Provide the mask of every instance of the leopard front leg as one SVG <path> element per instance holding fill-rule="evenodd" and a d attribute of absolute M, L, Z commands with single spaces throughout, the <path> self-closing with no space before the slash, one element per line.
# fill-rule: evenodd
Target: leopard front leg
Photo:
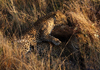
<path fill-rule="evenodd" d="M 61 42 L 59 39 L 54 37 L 50 35 L 45 35 L 47 36 L 42 36 L 41 39 L 42 41 L 46 41 L 51 42 L 56 45 L 59 45 Z"/>

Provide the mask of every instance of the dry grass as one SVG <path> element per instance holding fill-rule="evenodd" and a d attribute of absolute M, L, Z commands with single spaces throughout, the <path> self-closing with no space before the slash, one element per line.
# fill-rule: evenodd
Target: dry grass
<path fill-rule="evenodd" d="M 77 39 L 79 39 L 78 43 L 80 50 L 80 51 L 84 56 L 86 68 L 89 69 L 97 70 L 100 69 L 100 36 L 100 30 L 99 32 L 100 24 L 100 17 L 99 19 L 100 11 L 100 1 L 98 0 L 77 0 L 71 1 L 73 0 L 68 1 L 64 0 L 36 0 L 38 1 L 32 0 L 0 0 L 0 41 L 0 70 L 52 70 L 62 70 L 66 69 L 71 70 L 80 70 L 80 68 L 78 64 L 75 65 L 75 67 L 71 61 L 67 58 L 73 54 L 74 53 L 69 54 L 68 52 L 67 57 L 65 55 L 62 59 L 62 56 L 56 58 L 52 56 L 51 55 L 52 52 L 50 51 L 54 50 L 53 54 L 57 53 L 55 51 L 59 52 L 59 49 L 53 47 L 56 47 L 51 44 L 49 44 L 50 50 L 46 52 L 47 56 L 43 58 L 41 57 L 36 53 L 37 54 L 32 53 L 32 54 L 26 57 L 24 53 L 21 53 L 22 49 L 18 49 L 15 43 L 13 46 L 11 40 L 15 38 L 21 37 L 25 32 L 27 30 L 33 25 L 36 20 L 41 17 L 49 13 L 50 12 L 55 11 L 59 9 L 63 11 L 68 17 L 69 22 L 70 20 L 70 25 L 75 25 L 75 31 L 73 34 L 75 37 L 77 34 Z M 66 44 L 62 43 L 59 47 L 60 48 L 63 50 L 63 48 L 62 47 Z M 67 43 L 74 40 L 71 36 Z M 48 47 L 48 44 L 44 44 L 45 47 Z M 76 45 L 75 43 L 74 45 Z M 89 51 L 88 49 L 89 47 Z M 66 51 L 68 51 L 67 49 Z M 23 58 L 22 57 L 23 54 Z M 86 48 L 83 48 L 84 47 Z M 45 50 L 44 51 L 45 53 Z"/>

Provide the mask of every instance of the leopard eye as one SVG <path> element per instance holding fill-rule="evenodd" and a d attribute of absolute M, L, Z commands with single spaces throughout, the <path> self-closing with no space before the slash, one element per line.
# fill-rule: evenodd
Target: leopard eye
<path fill-rule="evenodd" d="M 55 15 L 55 18 L 57 18 L 57 15 Z"/>
<path fill-rule="evenodd" d="M 56 17 L 57 18 L 60 16 L 57 14 Z"/>

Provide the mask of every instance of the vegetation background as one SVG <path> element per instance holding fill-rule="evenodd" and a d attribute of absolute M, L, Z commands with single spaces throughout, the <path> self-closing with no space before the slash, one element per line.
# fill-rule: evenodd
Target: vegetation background
<path fill-rule="evenodd" d="M 42 17 L 47 14 L 54 11 L 61 10 L 66 16 L 68 12 L 70 15 L 70 23 L 76 24 L 79 26 L 80 32 L 83 34 L 77 34 L 77 37 L 83 39 L 79 41 L 80 48 L 81 46 L 80 52 L 84 55 L 85 63 L 87 70 L 99 70 L 100 68 L 100 30 L 99 32 L 100 24 L 100 0 L 0 0 L 0 70 L 52 70 L 50 69 L 55 70 L 80 70 L 80 66 L 77 64 L 72 63 L 68 58 L 69 56 L 73 54 L 74 53 L 69 54 L 63 58 L 65 58 L 66 59 L 61 59 L 61 57 L 51 59 L 50 51 L 47 55 L 48 55 L 48 58 L 45 62 L 45 58 L 43 58 L 37 57 L 37 54 L 32 54 L 30 57 L 29 61 L 28 62 L 26 57 L 22 58 L 21 49 L 18 49 L 16 45 L 17 44 L 12 45 L 12 40 L 13 38 L 17 38 L 19 37 L 38 20 L 38 18 Z M 71 40 L 70 38 L 67 43 Z M 90 48 L 89 51 L 88 53 L 88 48 Z M 82 48 L 84 46 L 87 48 Z M 64 44 L 60 45 L 62 47 L 63 45 Z M 51 62 L 52 60 L 52 64 Z"/>

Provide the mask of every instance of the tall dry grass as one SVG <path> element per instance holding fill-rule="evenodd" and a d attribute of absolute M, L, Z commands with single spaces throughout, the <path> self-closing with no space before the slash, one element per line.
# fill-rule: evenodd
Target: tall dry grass
<path fill-rule="evenodd" d="M 69 19 L 72 24 L 75 24 L 77 29 L 80 29 L 80 32 L 86 36 L 89 37 L 90 40 L 87 39 L 88 46 L 85 46 L 91 48 L 89 54 L 89 58 L 91 58 L 91 60 L 89 62 L 86 55 L 85 57 L 86 63 L 84 64 L 88 65 L 90 64 L 85 64 L 91 62 L 93 65 L 92 61 L 95 61 L 96 63 L 93 68 L 94 70 L 99 68 L 100 69 L 100 48 L 99 32 L 99 28 L 95 27 L 98 26 L 100 24 L 99 21 L 100 20 L 98 16 L 99 14 L 100 5 L 100 1 L 98 0 L 76 0 L 72 1 L 60 0 L 36 0 L 38 1 L 30 0 L 0 0 L 0 38 L 0 70 L 52 70 L 62 70 L 66 69 L 73 70 L 73 69 L 78 70 L 79 68 L 77 64 L 74 68 L 70 61 L 67 60 L 66 55 L 65 57 L 66 59 L 61 61 L 61 57 L 57 58 L 52 58 L 54 57 L 50 56 L 51 52 L 49 51 L 47 55 L 48 55 L 48 59 L 39 57 L 38 54 L 31 53 L 33 54 L 31 55 L 30 55 L 28 59 L 25 56 L 25 54 L 23 54 L 24 56 L 22 59 L 22 55 L 21 51 L 23 50 L 17 48 L 16 44 L 12 45 L 12 44 L 11 40 L 15 38 L 21 37 L 21 35 L 33 25 L 36 20 L 41 17 L 47 14 L 52 11 L 55 11 L 59 9 L 65 11 L 65 14 L 69 15 Z M 85 49 L 84 51 L 80 50 L 85 56 Z M 86 67 L 89 68 L 89 66 Z M 52 64 L 51 62 L 52 60 Z M 91 67 L 90 69 L 92 69 Z M 52 48 L 52 45 L 51 46 Z M 66 61 L 68 62 L 65 62 Z"/>

